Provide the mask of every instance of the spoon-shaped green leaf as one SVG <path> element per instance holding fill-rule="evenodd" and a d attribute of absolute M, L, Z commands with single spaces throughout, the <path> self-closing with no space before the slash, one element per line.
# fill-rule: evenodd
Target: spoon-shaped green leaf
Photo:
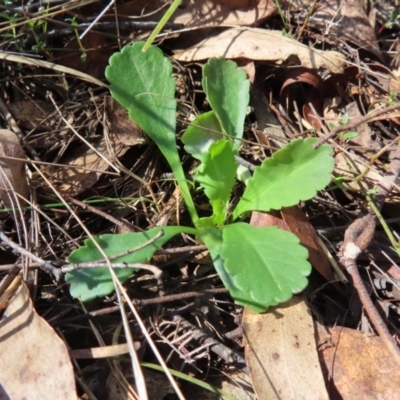
<path fill-rule="evenodd" d="M 143 42 L 137 42 L 130 46 L 124 47 L 121 52 L 113 55 L 110 59 L 110 64 L 106 70 L 106 76 L 110 83 L 110 90 L 113 97 L 124 107 L 128 110 L 130 118 L 138 124 L 151 138 L 157 145 L 167 160 L 174 174 L 176 180 L 181 190 L 187 207 L 194 223 L 198 220 L 197 214 L 186 180 L 177 149 L 176 140 L 176 110 L 177 104 L 175 98 L 175 81 L 172 77 L 172 64 L 157 47 L 150 47 L 147 52 L 142 52 Z"/>

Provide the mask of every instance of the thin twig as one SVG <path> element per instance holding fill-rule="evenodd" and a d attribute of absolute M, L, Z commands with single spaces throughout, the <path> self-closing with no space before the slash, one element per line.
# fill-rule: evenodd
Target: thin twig
<path fill-rule="evenodd" d="M 375 307 L 365 286 L 360 276 L 356 262 L 358 255 L 368 247 L 374 235 L 377 218 L 377 214 L 370 213 L 354 221 L 348 228 L 345 233 L 344 240 L 341 250 L 341 254 L 340 261 L 352 277 L 354 286 L 365 309 L 371 321 L 381 338 L 386 347 L 400 366 L 400 349 L 393 339 L 386 325 Z M 379 190 L 376 196 L 374 205 L 377 211 L 381 209 L 386 198 L 392 189 L 400 173 L 400 148 L 397 148 L 388 170 L 381 182 L 378 184 Z"/>
<path fill-rule="evenodd" d="M 100 19 L 107 11 L 110 7 L 114 4 L 115 0 L 111 0 L 107 6 L 103 8 L 103 9 L 96 17 L 79 37 L 79 40 L 82 40 L 84 37 L 91 29 Z"/>
<path fill-rule="evenodd" d="M 164 231 L 160 230 L 154 237 L 143 243 L 139 245 L 134 248 L 109 257 L 109 261 L 115 260 L 118 258 L 131 254 L 140 250 L 152 244 L 164 235 Z"/>
<path fill-rule="evenodd" d="M 80 201 L 70 196 L 66 196 L 67 200 L 79 206 L 85 210 L 87 210 L 102 217 L 107 220 L 113 223 L 117 226 L 121 228 L 129 231 L 132 232 L 133 230 L 132 226 L 131 226 L 127 223 L 122 221 L 103 211 L 86 203 Z"/>
<path fill-rule="evenodd" d="M 228 363 L 234 365 L 236 369 L 241 370 L 245 373 L 249 375 L 249 371 L 245 359 L 237 352 L 224 345 L 214 338 L 211 337 L 206 334 L 200 329 L 193 325 L 181 316 L 174 316 L 173 321 L 181 328 L 189 329 L 193 335 L 193 339 L 197 340 L 200 344 L 208 346 L 210 350 L 226 361 Z"/>
<path fill-rule="evenodd" d="M 238 164 L 243 166 L 247 168 L 251 171 L 254 171 L 256 167 L 255 165 L 250 162 L 249 162 L 241 157 L 237 156 L 235 156 L 235 160 Z"/>
<path fill-rule="evenodd" d="M 180 247 L 165 249 L 158 250 L 155 254 L 157 255 L 164 254 L 173 254 L 182 253 L 197 252 L 201 252 L 207 250 L 207 247 L 204 245 L 195 245 L 193 246 L 188 246 Z"/>
<path fill-rule="evenodd" d="M 44 260 L 25 249 L 7 237 L 4 232 L 0 228 L 0 238 L 6 245 L 22 255 L 37 263 L 53 275 L 58 282 L 61 275 L 61 270 L 49 262 Z"/>
<path fill-rule="evenodd" d="M 317 3 L 318 0 L 314 0 L 307 14 L 303 24 L 299 32 L 297 37 L 297 41 L 300 41 L 303 34 L 311 17 L 314 13 L 316 9 Z"/>
<path fill-rule="evenodd" d="M 400 109 L 400 104 L 396 104 L 382 109 L 377 110 L 357 119 L 356 120 L 345 125 L 339 125 L 334 128 L 330 133 L 323 138 L 318 141 L 314 146 L 315 149 L 319 147 L 324 143 L 335 136 L 340 132 L 346 131 L 350 131 L 355 129 L 362 124 L 370 121 L 377 117 L 389 112 L 394 111 Z"/>
<path fill-rule="evenodd" d="M 225 288 L 216 288 L 212 289 L 208 289 L 203 292 L 197 291 L 188 292 L 169 295 L 148 299 L 131 299 L 132 303 L 136 306 L 143 306 L 152 305 L 176 301 L 190 298 L 195 297 L 203 297 L 211 294 L 228 293 L 228 290 Z M 89 319 L 93 317 L 101 316 L 120 311 L 120 306 L 112 306 L 73 317 L 54 322 L 52 325 L 55 326 L 63 325 Z"/>
<path fill-rule="evenodd" d="M 139 263 L 126 263 L 111 263 L 111 267 L 114 268 L 125 269 L 123 268 L 143 269 L 152 272 L 157 280 L 161 278 L 162 272 L 158 267 L 149 264 Z M 109 267 L 107 262 L 100 262 L 96 261 L 92 262 L 68 265 L 61 268 L 62 273 L 65 273 L 81 269 L 105 268 Z"/>

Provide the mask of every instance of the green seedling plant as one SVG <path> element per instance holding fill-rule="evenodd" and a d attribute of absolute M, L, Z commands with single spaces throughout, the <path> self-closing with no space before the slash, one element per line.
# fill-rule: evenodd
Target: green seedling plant
<path fill-rule="evenodd" d="M 50 8 L 50 4 L 47 4 L 46 9 L 43 10 L 43 18 L 45 19 L 41 19 L 35 20 L 37 19 L 27 21 L 27 26 L 36 41 L 36 44 L 32 46 L 32 50 L 36 52 L 47 52 L 47 42 L 40 38 L 40 34 L 46 34 L 48 30 L 48 23 L 46 19 L 49 13 Z"/>
<path fill-rule="evenodd" d="M 378 36 L 379 35 L 386 29 L 392 29 L 394 28 L 396 24 L 398 24 L 400 17 L 400 12 L 399 8 L 396 7 L 392 10 L 391 14 L 390 19 L 382 26 L 378 32 Z"/>
<path fill-rule="evenodd" d="M 243 220 L 253 210 L 268 212 L 295 205 L 304 200 L 310 199 L 330 182 L 334 164 L 330 146 L 323 145 L 314 150 L 317 138 L 297 139 L 262 162 L 245 181 L 246 185 L 242 196 L 235 206 L 232 205 L 232 191 L 238 175 L 250 175 L 234 161 L 239 153 L 249 99 L 249 82 L 244 71 L 233 62 L 220 58 L 211 58 L 203 68 L 202 86 L 212 110 L 199 115 L 188 127 L 182 137 L 185 150 L 199 161 L 192 183 L 187 181 L 177 148 L 175 82 L 172 76 L 172 64 L 157 47 L 151 46 L 144 53 L 143 42 L 136 42 L 111 57 L 106 73 L 112 95 L 128 112 L 130 117 L 150 136 L 166 159 L 181 191 L 193 226 L 172 226 L 158 227 L 139 233 L 105 234 L 95 238 L 96 243 L 88 238 L 82 246 L 71 253 L 69 263 L 77 266 L 101 260 L 99 245 L 114 264 L 129 265 L 148 262 L 159 248 L 176 235 L 183 233 L 192 235 L 207 246 L 216 269 L 223 283 L 237 303 L 260 312 L 287 300 L 295 293 L 302 291 L 306 286 L 311 267 L 307 259 L 308 253 L 295 234 L 273 227 L 254 227 Z M 72 296 L 88 301 L 111 293 L 114 287 L 108 268 L 78 269 L 66 274 Z M 191 192 L 193 187 L 204 191 L 212 210 L 209 215 L 199 217 Z M 136 272 L 136 268 L 115 268 L 118 277 L 122 283 Z"/>
<path fill-rule="evenodd" d="M 82 62 L 85 62 L 87 58 L 87 55 L 86 50 L 84 47 L 80 38 L 78 29 L 76 28 L 78 25 L 77 16 L 72 17 L 74 18 L 66 18 L 65 21 L 70 23 L 72 28 L 74 28 L 74 31 L 75 35 L 81 54 L 80 58 Z"/>
<path fill-rule="evenodd" d="M 0 36 L 1 37 L 10 41 L 9 43 L 15 45 L 18 51 L 22 52 L 26 51 L 25 50 L 23 42 L 21 45 L 21 40 L 18 36 L 17 26 L 17 22 L 19 17 L 19 14 L 10 14 L 6 12 L 0 12 L 0 18 L 2 18 L 5 20 L 9 21 L 9 29 L 4 32 L 6 33 L 2 33 Z"/>
<path fill-rule="evenodd" d="M 348 131 L 344 132 L 340 132 L 337 137 L 343 142 L 349 141 L 350 140 L 358 136 L 358 132 L 354 131 Z M 342 118 L 339 122 L 339 125 L 342 126 L 347 125 L 349 122 L 349 113 L 345 113 Z M 328 125 L 330 129 L 334 129 L 335 125 L 331 123 L 328 124 Z"/>

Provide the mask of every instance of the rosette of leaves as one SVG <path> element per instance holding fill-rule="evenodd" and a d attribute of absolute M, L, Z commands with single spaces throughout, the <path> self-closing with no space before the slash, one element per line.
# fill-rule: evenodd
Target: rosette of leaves
<path fill-rule="evenodd" d="M 239 220 L 250 211 L 268 211 L 296 205 L 301 201 L 310 199 L 329 184 L 334 165 L 331 148 L 327 144 L 314 149 L 316 138 L 296 139 L 257 167 L 252 175 L 247 170 L 246 186 L 243 195 L 234 209 L 229 211 L 232 191 L 239 173 L 235 158 L 239 151 L 249 99 L 249 82 L 244 71 L 233 62 L 220 58 L 210 59 L 203 69 L 202 85 L 212 111 L 199 115 L 190 125 L 182 136 L 186 151 L 199 161 L 195 174 L 194 185 L 199 185 L 209 200 L 212 212 L 210 216 L 199 218 L 189 188 L 177 150 L 176 133 L 176 117 L 175 82 L 172 77 L 172 65 L 159 49 L 152 46 L 146 52 L 142 52 L 143 42 L 137 42 L 112 56 L 106 71 L 112 96 L 128 111 L 130 118 L 140 126 L 156 144 L 169 164 L 182 194 L 193 223 L 191 227 L 168 226 L 142 233 L 126 233 L 118 235 L 103 235 L 96 240 L 108 256 L 115 255 L 151 238 L 161 230 L 165 234 L 143 250 L 128 255 L 123 261 L 132 263 L 150 260 L 156 250 L 172 237 L 183 232 L 193 235 L 208 246 L 215 267 L 223 283 L 237 303 L 260 312 L 287 300 L 295 293 L 302 291 L 307 285 L 307 276 L 311 270 L 306 249 L 302 246 L 296 235 L 274 227 L 255 227 Z M 106 295 L 113 290 L 112 281 L 107 269 L 100 271 L 90 270 L 69 272 L 65 278 L 71 285 L 71 294 L 84 300 Z M 102 257 L 89 238 L 84 246 L 74 251 L 69 258 L 70 264 L 98 260 Z M 119 279 L 124 282 L 135 270 L 119 272 Z"/>

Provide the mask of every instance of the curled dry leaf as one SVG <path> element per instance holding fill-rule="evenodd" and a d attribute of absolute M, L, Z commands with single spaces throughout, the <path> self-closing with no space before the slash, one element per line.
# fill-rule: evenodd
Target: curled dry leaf
<path fill-rule="evenodd" d="M 285 105 L 290 112 L 293 112 L 293 105 L 295 101 L 298 105 L 299 109 L 302 109 L 302 117 L 311 125 L 319 130 L 321 127 L 319 120 L 314 114 L 314 110 L 320 115 L 322 115 L 323 105 L 323 97 L 326 93 L 323 93 L 323 82 L 322 80 L 315 70 L 303 67 L 295 67 L 289 69 L 285 80 L 281 89 L 280 96 L 281 104 Z M 313 109 L 308 105 L 312 103 Z"/>
<path fill-rule="evenodd" d="M 14 200 L 13 191 L 24 198 L 29 199 L 29 191 L 25 169 L 25 162 L 26 156 L 24 150 L 20 144 L 17 135 L 13 132 L 2 128 L 0 131 L 0 197 L 6 207 L 11 207 L 17 201 L 21 201 L 21 199 Z M 11 157 L 14 159 L 7 158 L 5 157 Z"/>
<path fill-rule="evenodd" d="M 23 282 L 11 300 L 0 321 L 0 361 L 1 369 L 0 398 L 11 399 L 49 400 L 59 399 L 68 400 L 77 398 L 76 393 L 74 375 L 67 348 L 51 327 L 37 314 L 30 299 L 27 286 Z"/>
<path fill-rule="evenodd" d="M 180 61 L 193 61 L 209 59 L 209 58 L 222 56 L 229 59 L 246 58 L 252 60 L 259 60 L 271 62 L 278 64 L 284 63 L 293 55 L 297 56 L 302 66 L 315 69 L 324 68 L 333 73 L 342 73 L 345 63 L 345 56 L 339 52 L 333 51 L 325 51 L 313 49 L 285 36 L 279 31 L 268 30 L 255 28 L 232 28 L 207 38 L 194 46 L 181 52 L 175 51 L 174 58 Z"/>

